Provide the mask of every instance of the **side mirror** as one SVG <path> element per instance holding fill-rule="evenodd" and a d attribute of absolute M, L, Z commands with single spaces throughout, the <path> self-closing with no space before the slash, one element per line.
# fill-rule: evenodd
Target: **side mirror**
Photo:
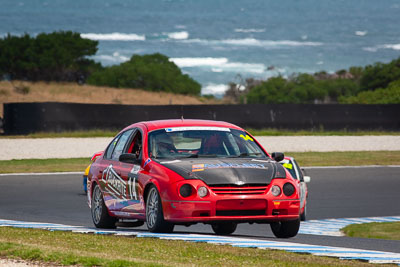
<path fill-rule="evenodd" d="M 141 159 L 137 159 L 136 154 L 128 153 L 124 153 L 119 156 L 119 161 L 126 163 L 133 164 L 139 164 L 141 163 Z"/>
<path fill-rule="evenodd" d="M 271 155 L 274 160 L 278 162 L 283 160 L 284 158 L 284 153 L 280 152 L 273 152 Z"/>
<path fill-rule="evenodd" d="M 311 181 L 311 177 L 309 176 L 304 176 L 303 178 L 305 183 L 309 183 Z"/>

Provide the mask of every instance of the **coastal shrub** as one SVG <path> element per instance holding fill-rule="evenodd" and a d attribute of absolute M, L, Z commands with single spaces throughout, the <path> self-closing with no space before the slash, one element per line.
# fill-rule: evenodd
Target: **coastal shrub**
<path fill-rule="evenodd" d="M 324 102 L 328 97 L 330 101 L 335 101 L 340 96 L 350 96 L 355 94 L 358 90 L 358 85 L 355 81 L 348 79 L 340 79 L 318 80 L 313 75 L 307 74 L 299 74 L 287 79 L 280 77 L 273 77 L 250 89 L 248 93 L 242 98 L 246 97 L 248 103 L 261 103 L 265 104 L 272 103 L 295 103 L 299 104 L 304 103 L 319 103 Z"/>
<path fill-rule="evenodd" d="M 176 93 L 180 94 L 199 95 L 201 90 L 200 84 L 185 74 L 183 74 L 177 65 L 169 60 L 167 56 L 157 53 L 153 54 L 147 55 L 133 55 L 129 61 L 114 66 L 106 67 L 91 74 L 87 81 L 90 84 L 100 86 L 107 86 L 121 88 L 139 88 L 150 91 L 160 91 Z"/>
<path fill-rule="evenodd" d="M 339 99 L 339 103 L 348 104 L 400 104 L 400 80 L 395 81 L 389 84 L 388 88 L 383 88 L 377 89 L 373 91 L 364 91 L 359 93 L 355 96 L 341 97 Z"/>
<path fill-rule="evenodd" d="M 78 81 L 83 82 L 91 71 L 92 71 L 100 66 L 86 57 L 94 55 L 97 51 L 98 42 L 81 38 L 79 33 L 75 33 L 71 31 L 60 31 L 51 33 L 42 33 L 34 37 L 25 34 L 21 36 L 13 36 L 9 34 L 0 40 L 0 76 L 7 76 L 10 80 L 51 81 Z"/>
<path fill-rule="evenodd" d="M 363 91 L 370 90 L 374 90 L 380 88 L 385 88 L 392 82 L 400 79 L 400 57 L 386 64 L 378 62 L 373 65 L 366 66 L 361 77 L 360 84 L 360 90 Z"/>

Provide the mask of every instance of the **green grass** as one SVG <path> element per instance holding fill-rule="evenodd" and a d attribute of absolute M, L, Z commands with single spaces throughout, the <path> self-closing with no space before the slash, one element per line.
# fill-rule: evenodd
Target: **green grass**
<path fill-rule="evenodd" d="M 355 224 L 349 225 L 342 229 L 344 233 L 348 236 L 352 237 L 371 238 L 379 239 L 396 240 L 400 240 L 400 222 L 385 222 L 383 223 L 375 223 Z"/>
<path fill-rule="evenodd" d="M 33 261 L 46 262 L 67 265 L 98 266 L 228 266 L 339 266 L 376 266 L 360 261 L 345 261 L 333 258 L 291 253 L 282 251 L 232 247 L 228 245 L 218 245 L 203 243 L 197 243 L 149 238 L 122 237 L 107 235 L 79 234 L 69 232 L 23 229 L 4 227 L 0 227 L 0 257 L 17 258 Z"/>
<path fill-rule="evenodd" d="M 0 160 L 0 173 L 9 173 L 46 172 L 60 172 L 79 171 L 83 172 L 90 163 L 90 158 L 81 158 L 59 159 L 32 159 L 10 160 Z"/>
<path fill-rule="evenodd" d="M 302 167 L 316 166 L 351 166 L 374 165 L 399 165 L 400 159 L 400 151 L 363 151 L 359 152 L 286 152 L 285 154 L 295 157 L 296 159 Z M 11 160 L 0 160 L 0 173 L 16 173 L 39 172 L 53 172 L 84 171 L 90 162 L 90 158 L 73 158 L 69 159 L 33 159 Z"/>
<path fill-rule="evenodd" d="M 352 166 L 375 165 L 399 165 L 400 159 L 400 151 L 354 151 L 350 152 L 285 152 L 285 155 L 293 156 L 299 163 L 301 167 L 314 166 Z"/>

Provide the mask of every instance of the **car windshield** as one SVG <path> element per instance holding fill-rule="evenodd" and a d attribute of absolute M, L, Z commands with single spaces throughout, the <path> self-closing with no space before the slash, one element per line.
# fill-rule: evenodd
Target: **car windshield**
<path fill-rule="evenodd" d="M 179 158 L 218 157 L 241 157 L 264 158 L 267 156 L 251 137 L 244 132 L 239 130 L 220 127 L 176 127 L 174 128 L 168 128 L 154 131 L 149 134 L 149 156 L 152 158 Z"/>
<path fill-rule="evenodd" d="M 298 177 L 295 169 L 296 167 L 291 160 L 283 159 L 285 160 L 280 161 L 279 163 L 283 166 L 289 171 L 291 175 L 294 179 L 298 179 Z"/>

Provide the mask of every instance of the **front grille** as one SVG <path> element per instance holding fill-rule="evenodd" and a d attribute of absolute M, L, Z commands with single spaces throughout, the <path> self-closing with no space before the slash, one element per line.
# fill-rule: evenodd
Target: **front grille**
<path fill-rule="evenodd" d="M 216 212 L 216 216 L 259 216 L 267 214 L 265 209 L 262 210 L 217 210 Z"/>
<path fill-rule="evenodd" d="M 213 193 L 220 195 L 251 195 L 264 194 L 267 188 L 267 184 L 256 184 L 238 185 L 230 184 L 228 185 L 211 185 L 210 188 Z"/>

